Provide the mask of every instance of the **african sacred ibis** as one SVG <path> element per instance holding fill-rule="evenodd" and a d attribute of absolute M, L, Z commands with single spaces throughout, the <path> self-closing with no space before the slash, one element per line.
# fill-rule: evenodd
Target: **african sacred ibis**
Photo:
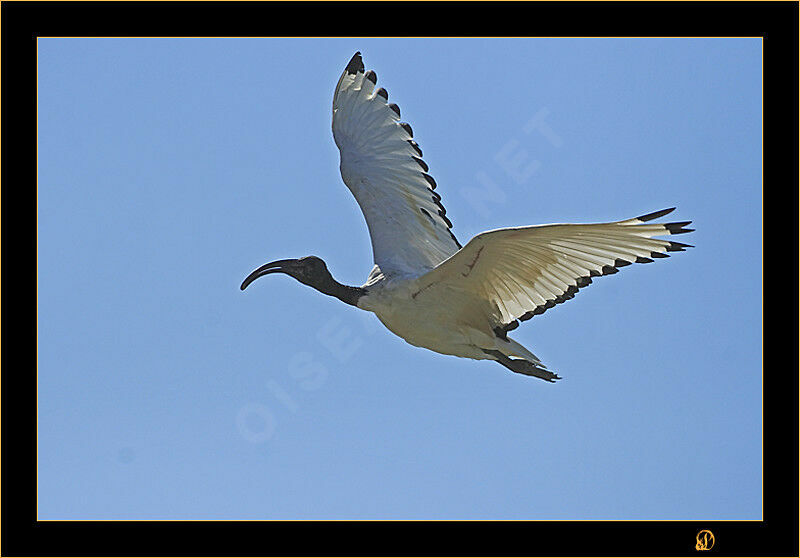
<path fill-rule="evenodd" d="M 366 71 L 359 51 L 347 65 L 336 86 L 333 101 L 332 135 L 340 151 L 341 177 L 358 202 L 369 228 L 375 264 L 364 286 L 345 286 L 334 280 L 324 261 L 316 256 L 274 261 L 255 269 L 241 284 L 242 291 L 257 278 L 272 273 L 285 273 L 323 293 L 364 310 L 373 312 L 389 330 L 413 345 L 447 355 L 496 361 L 512 371 L 553 382 L 560 377 L 547 369 L 533 353 L 507 335 L 523 321 L 573 297 L 579 289 L 591 283 L 593 277 L 612 274 L 632 263 L 648 263 L 673 251 L 682 251 L 691 245 L 652 237 L 692 232 L 686 227 L 690 222 L 653 223 L 675 209 L 670 208 L 626 220 L 592 224 L 553 224 L 499 229 L 478 234 L 463 247 L 454 236 L 439 195 L 409 124 L 400 121 L 399 106 L 389 102 L 386 89 L 376 87 L 376 72 Z"/>

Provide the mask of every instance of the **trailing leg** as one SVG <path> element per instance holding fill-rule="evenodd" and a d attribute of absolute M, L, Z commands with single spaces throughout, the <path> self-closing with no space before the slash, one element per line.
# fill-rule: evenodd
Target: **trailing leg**
<path fill-rule="evenodd" d="M 494 357 L 503 366 L 516 373 L 539 378 L 552 383 L 561 378 L 557 375 L 534 363 L 523 359 L 513 359 L 496 350 L 491 350 L 483 349 L 483 352 Z"/>

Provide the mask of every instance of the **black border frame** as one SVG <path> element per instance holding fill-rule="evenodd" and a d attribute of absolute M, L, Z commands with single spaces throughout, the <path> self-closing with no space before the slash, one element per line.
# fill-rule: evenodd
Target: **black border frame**
<path fill-rule="evenodd" d="M 764 212 L 777 215 L 764 237 L 766 247 L 779 222 L 791 229 L 779 240 L 784 274 L 779 278 L 764 264 L 762 284 L 776 286 L 797 272 L 798 142 L 798 2 L 445 2 L 355 2 L 4 2 L 2 8 L 2 216 L 2 299 L 2 455 L 2 552 L 3 556 L 306 555 L 433 555 L 666 556 L 703 555 L 695 550 L 695 535 L 703 528 L 714 532 L 717 545 L 705 554 L 740 556 L 798 556 L 798 330 L 784 326 L 763 335 L 764 419 L 764 521 L 567 521 L 545 522 L 505 521 L 364 521 L 128 522 L 36 521 L 36 97 L 36 37 L 41 36 L 664 36 L 762 36 L 764 43 L 764 194 Z M 763 304 L 763 325 L 776 321 L 772 304 Z M 770 211 L 769 200 L 778 198 L 792 213 Z M 781 293 L 781 307 L 797 310 L 798 305 L 783 301 L 787 293 Z M 19 299 L 27 303 L 20 312 L 11 304 Z M 788 346 L 792 365 L 787 367 L 783 359 Z"/>

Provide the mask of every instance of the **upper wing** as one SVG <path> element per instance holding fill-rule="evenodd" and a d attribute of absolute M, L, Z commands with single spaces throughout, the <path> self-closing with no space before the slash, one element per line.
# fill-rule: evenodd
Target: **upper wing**
<path fill-rule="evenodd" d="M 479 234 L 469 241 L 466 246 L 431 272 L 420 278 L 421 291 L 435 283 L 466 290 L 492 302 L 498 309 L 498 336 L 519 326 L 517 320 L 526 320 L 574 296 L 578 290 L 592 282 L 592 277 L 617 273 L 617 268 L 636 263 L 651 263 L 653 258 L 669 257 L 665 252 L 682 251 L 691 245 L 651 237 L 684 233 L 694 230 L 683 228 L 691 222 L 646 223 L 675 210 L 671 208 L 623 221 L 593 224 L 555 224 L 493 230 Z"/>
<path fill-rule="evenodd" d="M 428 167 L 421 158 L 422 152 L 413 138 L 410 124 L 399 122 L 400 111 L 396 104 L 388 104 L 388 95 L 383 88 L 373 90 L 378 78 L 373 70 L 365 73 L 361 56 L 358 51 L 349 62 L 337 84 L 333 101 L 333 135 L 341 157 L 340 168 L 343 180 L 357 200 L 367 222 L 372 244 L 374 260 L 384 274 L 418 274 L 427 272 L 456 252 L 461 246 L 450 230 L 452 226 L 440 202 L 441 198 L 434 190 L 436 183 L 427 172 Z"/>

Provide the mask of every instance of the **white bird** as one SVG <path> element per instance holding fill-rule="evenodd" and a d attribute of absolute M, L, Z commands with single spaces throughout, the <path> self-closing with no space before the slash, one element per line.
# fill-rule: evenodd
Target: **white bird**
<path fill-rule="evenodd" d="M 409 124 L 400 121 L 400 111 L 383 88 L 376 88 L 377 78 L 374 70 L 365 72 L 361 54 L 356 52 L 340 77 L 334 93 L 332 127 L 334 139 L 340 151 L 340 175 L 362 209 L 370 234 L 375 264 L 364 286 L 344 286 L 333 279 L 324 261 L 315 256 L 269 262 L 253 271 L 240 286 L 242 290 L 260 276 L 279 272 L 360 309 L 373 312 L 388 329 L 412 345 L 448 355 L 496 361 L 512 371 L 553 382 L 560 377 L 547 369 L 537 356 L 507 335 L 520 323 L 572 297 L 595 277 L 608 275 L 631 263 L 647 263 L 692 246 L 653 237 L 692 232 L 686 226 L 691 222 L 653 223 L 675 209 L 671 208 L 620 221 L 591 224 L 552 224 L 498 229 L 478 234 L 463 247 L 453 234 L 440 197 Z"/>

